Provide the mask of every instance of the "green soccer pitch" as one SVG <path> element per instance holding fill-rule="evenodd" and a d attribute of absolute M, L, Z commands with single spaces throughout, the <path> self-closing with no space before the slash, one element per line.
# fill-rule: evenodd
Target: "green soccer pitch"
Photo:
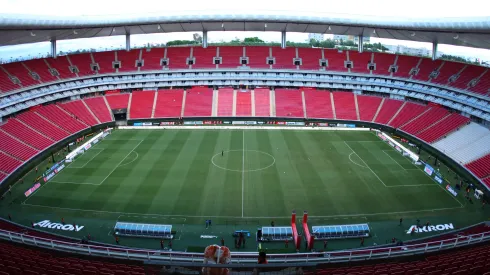
<path fill-rule="evenodd" d="M 350 131 L 323 131 L 247 129 L 243 130 L 176 129 L 172 130 L 117 130 L 82 155 L 28 198 L 19 192 L 10 202 L 10 211 L 23 217 L 19 222 L 27 224 L 47 219 L 59 222 L 61 218 L 85 225 L 84 234 L 100 235 L 99 240 L 112 242 L 111 231 L 116 221 L 174 224 L 174 230 L 187 232 L 175 241 L 176 248 L 185 248 L 196 243 L 204 245 L 214 241 L 198 239 L 200 234 L 230 235 L 234 229 L 250 228 L 253 234 L 258 226 L 267 226 L 272 219 L 279 225 L 289 225 L 292 210 L 296 210 L 300 219 L 303 210 L 309 211 L 310 225 L 362 223 L 373 223 L 374 233 L 380 235 L 385 233 L 385 222 L 398 225 L 398 218 L 412 219 L 405 226 L 389 231 L 389 238 L 394 235 L 406 237 L 406 229 L 416 219 L 456 223 L 460 227 L 483 220 L 484 210 L 480 210 L 480 205 L 469 205 L 462 195 L 454 197 L 409 160 L 370 132 Z M 214 231 L 203 231 L 204 219 L 213 219 Z M 131 240 L 125 244 L 146 246 L 139 240 Z M 30 186 L 15 186 L 23 192 Z M 79 238 L 82 233 L 68 233 Z M 187 242 L 178 243 L 187 238 Z"/>

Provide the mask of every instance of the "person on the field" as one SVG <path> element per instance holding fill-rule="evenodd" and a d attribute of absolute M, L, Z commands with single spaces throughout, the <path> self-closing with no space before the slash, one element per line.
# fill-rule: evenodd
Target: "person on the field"
<path fill-rule="evenodd" d="M 364 237 L 362 237 L 361 240 L 360 245 L 363 246 L 364 246 Z"/>
<path fill-rule="evenodd" d="M 224 152 L 223 150 L 221 155 L 224 156 Z"/>
<path fill-rule="evenodd" d="M 285 241 L 285 248 L 289 248 L 288 247 L 289 240 L 287 238 Z"/>
<path fill-rule="evenodd" d="M 328 242 L 328 240 L 324 240 L 324 250 L 328 249 L 327 248 Z"/>
<path fill-rule="evenodd" d="M 222 236 L 221 241 L 221 246 L 224 246 L 225 244 L 224 238 Z"/>
<path fill-rule="evenodd" d="M 164 241 L 162 238 L 160 242 L 161 248 L 162 249 L 164 249 Z"/>
<path fill-rule="evenodd" d="M 399 226 L 401 226 L 403 221 L 403 218 L 400 218 L 399 221 Z"/>

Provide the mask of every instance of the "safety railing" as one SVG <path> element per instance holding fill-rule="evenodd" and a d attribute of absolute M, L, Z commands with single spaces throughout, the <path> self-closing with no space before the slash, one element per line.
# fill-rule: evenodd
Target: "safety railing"
<path fill-rule="evenodd" d="M 452 248 L 465 246 L 490 240 L 490 231 L 487 232 L 430 242 L 408 245 L 385 247 L 374 247 L 356 250 L 348 250 L 325 252 L 298 253 L 278 254 L 268 254 L 268 260 L 271 263 L 292 263 L 309 262 L 314 263 L 343 262 L 356 261 L 412 255 L 444 250 Z M 25 234 L 0 230 L 0 238 L 37 247 L 79 254 L 135 260 L 141 261 L 166 262 L 203 262 L 203 253 L 198 253 L 178 252 L 157 250 L 137 249 L 121 247 L 111 247 L 96 245 L 76 243 L 72 243 L 37 237 L 30 236 Z M 244 264 L 249 263 L 256 263 L 258 252 L 232 252 L 232 262 Z"/>

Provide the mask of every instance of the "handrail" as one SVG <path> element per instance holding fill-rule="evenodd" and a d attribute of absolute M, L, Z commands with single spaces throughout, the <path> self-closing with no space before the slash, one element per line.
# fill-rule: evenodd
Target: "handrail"
<path fill-rule="evenodd" d="M 490 240 L 490 231 L 464 236 L 459 236 L 455 238 L 409 245 L 385 247 L 374 247 L 357 250 L 345 250 L 326 252 L 296 253 L 284 254 L 272 254 L 268 255 L 268 261 L 278 263 L 301 263 L 306 261 L 319 263 L 332 262 L 346 262 L 421 254 L 453 248 L 465 246 Z M 35 237 L 24 234 L 4 230 L 0 230 L 0 238 L 2 239 L 43 248 L 86 255 L 99 256 L 141 261 L 159 261 L 182 262 L 203 262 L 203 253 L 178 252 L 132 248 L 126 247 L 113 247 L 97 245 L 64 242 L 40 237 Z M 232 252 L 232 263 L 249 264 L 256 263 L 258 252 Z"/>

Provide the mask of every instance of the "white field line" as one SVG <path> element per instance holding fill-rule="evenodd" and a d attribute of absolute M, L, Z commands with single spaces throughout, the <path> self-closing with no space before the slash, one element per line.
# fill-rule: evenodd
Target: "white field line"
<path fill-rule="evenodd" d="M 113 173 L 126 158 L 144 141 L 142 140 L 140 140 L 140 142 L 125 156 L 114 168 L 99 184 L 100 185 Z"/>
<path fill-rule="evenodd" d="M 244 131 L 242 131 L 243 140 L 242 157 L 242 209 L 241 213 L 242 219 L 244 216 L 244 183 L 245 171 L 244 167 L 245 163 L 245 140 Z"/>
<path fill-rule="evenodd" d="M 89 163 L 99 154 L 105 149 L 103 148 L 94 148 L 91 150 L 95 149 L 100 151 L 97 153 L 84 164 L 83 166 L 79 167 L 71 167 L 74 165 L 69 165 L 71 166 L 66 168 L 75 169 L 81 169 L 83 168 Z"/>
<path fill-rule="evenodd" d="M 136 153 L 136 157 L 134 159 L 127 163 L 120 165 L 118 166 L 120 167 L 130 164 L 137 160 L 139 158 L 139 154 L 136 152 L 134 150 L 134 153 Z"/>
<path fill-rule="evenodd" d="M 359 159 L 363 162 L 366 167 L 367 168 L 372 172 L 385 187 L 388 187 L 381 179 L 367 164 L 354 150 L 350 147 L 346 141 L 344 141 L 344 143 L 353 153 L 357 155 Z"/>
<path fill-rule="evenodd" d="M 126 212 L 115 211 L 93 210 L 50 206 L 38 205 L 34 204 L 22 203 L 23 206 L 36 207 L 61 210 L 72 211 L 90 212 L 97 213 L 116 214 L 120 214 L 118 219 L 122 216 L 127 216 L 131 215 L 142 216 L 169 217 L 194 218 L 230 218 L 241 219 L 239 218 L 248 219 L 260 219 L 283 218 L 289 218 L 292 216 L 253 216 L 249 217 L 231 216 L 211 216 L 207 215 L 203 216 L 176 215 L 154 214 L 149 214 Z M 348 214 L 316 216 L 314 215 L 308 217 L 312 218 L 324 218 L 347 217 L 353 217 L 376 216 L 385 215 L 404 214 L 413 213 L 442 211 L 458 209 L 464 208 L 464 206 L 462 205 L 458 207 L 441 208 L 418 210 L 402 211 L 388 212 L 370 213 L 352 214 Z"/>
<path fill-rule="evenodd" d="M 391 159 L 399 166 L 404 170 L 406 170 L 403 166 L 402 167 L 400 163 L 399 163 L 392 157 L 385 151 L 387 150 L 383 150 L 384 153 Z"/>

